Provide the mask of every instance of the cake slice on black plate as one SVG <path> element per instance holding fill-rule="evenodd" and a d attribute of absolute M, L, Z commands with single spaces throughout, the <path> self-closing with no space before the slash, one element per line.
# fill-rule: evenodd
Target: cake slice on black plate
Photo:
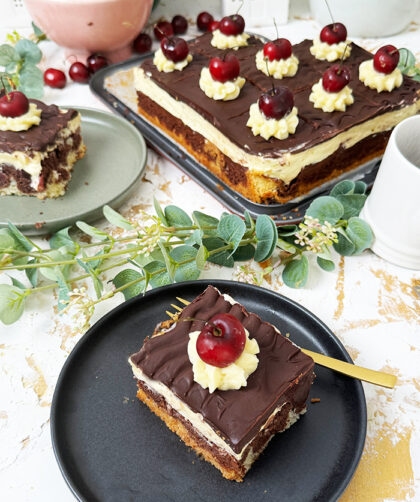
<path fill-rule="evenodd" d="M 185 443 L 221 471 L 225 478 L 240 481 L 274 435 L 287 429 L 306 411 L 306 402 L 314 376 L 314 362 L 272 325 L 265 322 L 228 296 L 211 286 L 184 308 L 176 320 L 159 323 L 152 336 L 146 339 L 141 349 L 129 358 L 138 387 L 137 396 L 176 433 Z"/>
<path fill-rule="evenodd" d="M 32 98 L 28 100 L 24 94 L 18 91 L 14 91 L 0 97 L 0 195 L 16 195 L 35 196 L 41 199 L 58 197 L 64 194 L 71 176 L 71 172 L 76 161 L 84 156 L 86 148 L 81 137 L 81 120 L 80 113 L 73 109 L 63 110 L 54 105 L 48 105 Z"/>

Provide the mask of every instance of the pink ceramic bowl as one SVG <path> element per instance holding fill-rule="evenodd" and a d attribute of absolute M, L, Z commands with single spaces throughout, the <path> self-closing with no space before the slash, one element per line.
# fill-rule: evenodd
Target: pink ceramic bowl
<path fill-rule="evenodd" d="M 129 57 L 131 53 L 130 44 L 143 28 L 150 14 L 153 0 L 25 0 L 26 5 L 34 21 L 46 34 L 49 38 L 67 49 L 66 55 L 86 56 L 91 53 L 101 53 L 111 61 L 115 62 Z"/>

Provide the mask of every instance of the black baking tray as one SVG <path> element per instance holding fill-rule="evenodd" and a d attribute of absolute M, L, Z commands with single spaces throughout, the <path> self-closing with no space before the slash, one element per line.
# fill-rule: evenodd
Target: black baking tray
<path fill-rule="evenodd" d="M 173 163 L 211 194 L 231 212 L 241 214 L 246 210 L 255 218 L 261 214 L 266 214 L 273 218 L 277 225 L 297 223 L 302 220 L 306 210 L 314 198 L 328 193 L 333 185 L 342 179 L 360 180 L 365 182 L 369 188 L 373 185 L 380 162 L 380 157 L 367 162 L 356 170 L 314 189 L 307 195 L 286 203 L 260 204 L 251 201 L 232 189 L 207 169 L 185 150 L 164 133 L 138 114 L 112 93 L 105 88 L 105 80 L 116 72 L 126 70 L 140 65 L 143 60 L 152 56 L 152 51 L 141 56 L 136 56 L 125 61 L 108 66 L 95 73 L 90 81 L 90 88 L 105 104 L 131 122 L 143 135 L 150 146 Z"/>

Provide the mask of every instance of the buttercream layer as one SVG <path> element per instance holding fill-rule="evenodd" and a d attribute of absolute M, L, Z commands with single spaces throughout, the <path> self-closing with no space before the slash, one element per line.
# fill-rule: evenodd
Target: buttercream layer
<path fill-rule="evenodd" d="M 255 437 L 276 409 L 288 401 L 293 409 L 303 410 L 313 378 L 313 360 L 286 338 L 279 334 L 273 326 L 264 322 L 255 314 L 249 313 L 239 304 L 231 305 L 214 287 L 208 287 L 205 291 L 183 310 L 177 323 L 170 331 L 146 340 L 140 351 L 131 357 L 131 363 L 141 371 L 147 378 L 160 383 L 165 386 L 194 413 L 199 413 L 207 424 L 220 435 L 235 454 L 240 454 L 245 446 Z M 186 318 L 193 318 L 209 320 L 215 313 L 230 313 L 238 318 L 249 332 L 257 341 L 260 348 L 258 368 L 248 378 L 247 387 L 238 390 L 216 391 L 211 394 L 194 381 L 192 366 L 188 358 L 187 348 L 189 340 L 189 333 L 201 328 L 202 322 L 182 321 Z"/>

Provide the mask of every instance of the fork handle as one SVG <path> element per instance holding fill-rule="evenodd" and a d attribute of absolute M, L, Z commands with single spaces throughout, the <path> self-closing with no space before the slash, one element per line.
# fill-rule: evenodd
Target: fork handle
<path fill-rule="evenodd" d="M 395 386 L 397 379 L 395 375 L 369 369 L 352 364 L 333 358 L 305 349 L 301 349 L 304 353 L 313 358 L 314 362 L 318 364 L 354 378 L 388 388 L 392 388 Z"/>

